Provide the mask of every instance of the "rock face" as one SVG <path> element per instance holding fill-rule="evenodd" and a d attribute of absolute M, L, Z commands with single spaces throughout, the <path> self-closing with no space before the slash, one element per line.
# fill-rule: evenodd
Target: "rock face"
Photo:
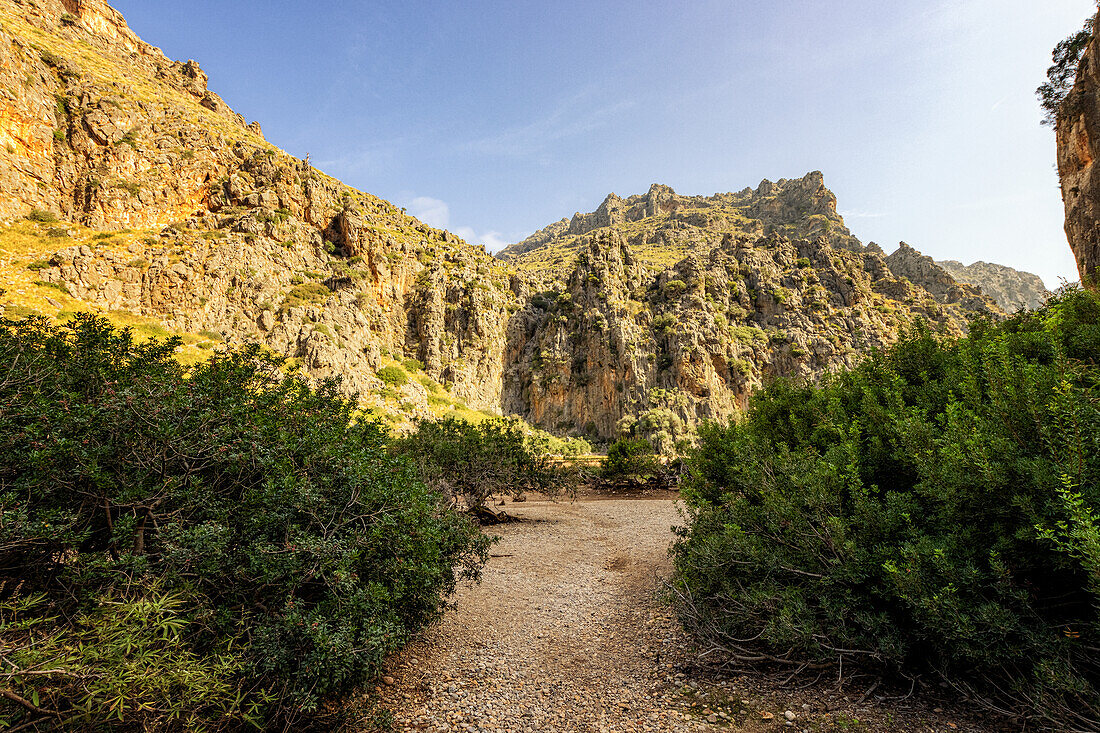
<path fill-rule="evenodd" d="M 1095 163 L 1100 150 L 1100 51 L 1096 31 L 1079 64 L 1075 84 L 1059 108 L 1056 121 L 1057 162 L 1066 214 L 1065 230 L 1076 259 L 1082 282 L 1089 287 L 1097 287 L 1097 270 L 1100 265 L 1100 170 Z"/>
<path fill-rule="evenodd" d="M 172 332 L 216 334 L 230 343 L 258 341 L 295 359 L 314 377 L 342 376 L 348 388 L 369 393 L 383 387 L 374 372 L 388 360 L 409 357 L 423 360 L 428 374 L 474 408 L 499 410 L 504 326 L 514 297 L 499 263 L 479 249 L 407 216 L 391 204 L 348 187 L 266 143 L 257 124 L 248 125 L 207 87 L 207 76 L 195 62 L 175 63 L 131 33 L 121 15 L 101 0 L 26 0 L 0 3 L 0 218 L 20 217 L 38 209 L 105 232 L 134 229 L 149 230 L 142 244 L 125 251 L 86 246 L 57 250 L 37 275 L 89 306 L 156 319 Z M 427 413 L 423 386 L 411 381 L 399 396 L 405 412 Z"/>
<path fill-rule="evenodd" d="M 213 182 L 234 165 L 235 147 L 261 145 L 263 139 L 206 86 L 207 78 L 197 64 L 172 62 L 131 32 L 120 14 L 101 0 L 24 0 L 0 5 L 0 163 L 0 216 L 19 216 L 32 207 L 56 212 L 65 218 L 99 228 L 150 228 L 189 216 L 201 208 Z"/>
<path fill-rule="evenodd" d="M 594 212 L 560 220 L 493 258 L 449 233 L 429 227 L 384 201 L 344 185 L 274 147 L 207 88 L 207 78 L 195 62 L 174 63 L 130 32 L 120 15 L 100 0 L 25 0 L 0 4 L 0 219 L 26 216 L 38 208 L 99 231 L 74 246 L 50 245 L 41 261 L 29 255 L 19 265 L 24 286 L 29 266 L 53 311 L 77 306 L 155 320 L 169 331 L 210 336 L 230 343 L 259 342 L 294 359 L 314 378 L 337 376 L 371 403 L 407 415 L 427 415 L 448 399 L 491 412 L 515 414 L 554 431 L 607 439 L 625 432 L 647 435 L 665 449 L 700 419 L 724 419 L 745 406 L 752 391 L 774 375 L 815 379 L 893 341 L 901 327 L 919 317 L 957 334 L 971 315 L 1002 313 L 990 299 L 905 245 L 887 258 L 877 246 L 863 246 L 846 228 L 820 172 L 708 197 L 681 195 L 661 184 L 627 199 L 610 194 Z M 404 358 L 422 362 L 424 379 L 385 385 L 375 373 Z M 42 228 L 42 237 L 70 235 Z"/>
<path fill-rule="evenodd" d="M 1003 310 L 1009 313 L 1014 313 L 1022 309 L 1035 309 L 1045 301 L 1049 293 L 1042 279 L 1037 275 L 1002 265 L 980 261 L 965 266 L 960 262 L 953 260 L 935 262 L 958 281 L 979 287 L 983 293 L 992 297 Z"/>
<path fill-rule="evenodd" d="M 498 255 L 528 275 L 537 291 L 509 324 L 502 403 L 505 410 L 552 429 L 582 429 L 602 438 L 633 430 L 665 444 L 702 419 L 722 419 L 745 407 L 752 392 L 773 376 L 814 379 L 833 369 L 854 364 L 867 349 L 889 345 L 903 325 L 918 317 L 958 334 L 972 315 L 1002 316 L 1002 310 L 976 287 L 960 283 L 930 259 L 905 244 L 887 258 L 877 246 L 864 247 L 845 227 L 819 172 L 800 179 L 761 183 L 756 189 L 704 197 L 680 196 L 666 186 L 654 185 L 647 194 L 624 199 L 609 195 L 597 211 L 561 220 Z"/>
<path fill-rule="evenodd" d="M 825 187 L 822 173 L 815 171 L 802 178 L 791 181 L 783 179 L 775 183 L 765 180 L 755 189 L 747 188 L 737 193 L 716 194 L 709 197 L 679 195 L 668 186 L 654 183 L 647 193 L 622 199 L 613 193 L 609 194 L 597 210 L 588 214 L 575 213 L 571 219 L 563 219 L 540 230 L 521 242 L 510 245 L 496 255 L 502 259 L 508 260 L 566 237 L 586 234 L 600 228 L 637 223 L 652 217 L 667 217 L 698 228 L 736 229 L 746 234 L 761 234 L 774 231 L 793 238 L 812 238 L 823 236 L 835 247 L 862 251 L 861 243 L 848 231 L 836 209 L 835 195 Z"/>
<path fill-rule="evenodd" d="M 895 275 L 906 278 L 912 283 L 923 288 L 943 303 L 961 303 L 966 309 L 980 309 L 984 304 L 984 297 L 981 290 L 975 286 L 959 282 L 931 258 L 922 254 L 904 242 L 900 242 L 898 249 L 886 258 L 887 265 Z"/>

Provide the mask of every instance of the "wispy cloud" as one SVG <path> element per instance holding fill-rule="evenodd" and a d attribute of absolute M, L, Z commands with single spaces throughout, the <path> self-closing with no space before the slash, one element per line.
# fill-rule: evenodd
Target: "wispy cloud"
<path fill-rule="evenodd" d="M 403 136 L 391 139 L 358 146 L 348 149 L 346 153 L 336 157 L 311 161 L 315 167 L 337 177 L 376 173 L 392 166 L 398 151 L 406 145 L 406 140 Z"/>
<path fill-rule="evenodd" d="M 856 210 L 852 210 L 848 211 L 838 211 L 844 219 L 860 219 L 883 218 L 890 215 L 884 212 L 871 212 Z"/>
<path fill-rule="evenodd" d="M 484 245 L 487 251 L 496 252 L 519 238 L 510 238 L 498 231 L 492 230 L 480 233 L 471 227 L 465 226 L 450 226 L 450 211 L 449 206 L 445 201 L 427 196 L 417 196 L 407 200 L 405 207 L 409 214 L 434 227 L 448 230 L 470 243 Z"/>
<path fill-rule="evenodd" d="M 636 106 L 638 101 L 626 99 L 594 107 L 590 104 L 596 96 L 596 90 L 589 88 L 565 100 L 550 112 L 527 123 L 506 128 L 491 135 L 462 144 L 459 150 L 490 156 L 535 160 L 546 165 L 552 160 L 548 150 L 553 143 L 587 134 L 611 123 L 624 112 Z"/>
<path fill-rule="evenodd" d="M 406 208 L 409 214 L 434 227 L 441 228 L 448 228 L 450 214 L 448 204 L 441 200 L 429 197 L 420 196 L 412 199 L 407 203 Z"/>

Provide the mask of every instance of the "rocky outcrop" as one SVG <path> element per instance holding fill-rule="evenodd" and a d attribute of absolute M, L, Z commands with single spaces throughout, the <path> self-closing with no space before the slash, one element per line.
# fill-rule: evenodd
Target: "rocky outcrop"
<path fill-rule="evenodd" d="M 368 395 L 383 387 L 374 372 L 391 359 L 422 358 L 427 374 L 473 408 L 499 410 L 503 336 L 513 294 L 497 260 L 446 232 L 427 227 L 390 204 L 340 183 L 265 142 L 258 124 L 249 125 L 209 88 L 207 76 L 195 61 L 174 62 L 132 33 L 119 13 L 102 1 L 25 0 L 0 7 L 0 220 L 39 211 L 107 232 L 123 229 L 149 230 L 140 243 L 122 252 L 85 245 L 57 250 L 38 276 L 92 307 L 154 319 L 173 332 L 214 334 L 230 343 L 259 342 L 298 361 L 313 378 L 341 376 L 347 389 Z M 414 381 L 403 387 L 403 412 L 426 414 L 424 386 Z"/>
<path fill-rule="evenodd" d="M 1001 308 L 1008 313 L 1014 313 L 1022 309 L 1028 310 L 1038 308 L 1050 294 L 1041 278 L 1034 274 L 1002 265 L 980 261 L 965 266 L 960 262 L 953 260 L 935 262 L 958 281 L 979 287 L 983 293 L 994 299 Z"/>
<path fill-rule="evenodd" d="M 510 245 L 496 255 L 507 260 L 569 236 L 580 236 L 602 228 L 642 222 L 646 219 L 671 217 L 695 226 L 736 231 L 743 234 L 761 234 L 772 231 L 794 238 L 826 237 L 832 246 L 861 252 L 862 247 L 857 239 L 851 235 L 837 211 L 835 195 L 825 186 L 822 172 L 814 171 L 799 179 L 781 179 L 777 182 L 763 180 L 756 189 L 747 188 L 737 193 L 722 193 L 707 197 L 678 195 L 671 187 L 654 183 L 647 193 L 623 199 L 611 192 L 596 211 L 587 214 L 575 213 L 571 219 L 562 219 L 533 234 L 521 242 Z"/>
<path fill-rule="evenodd" d="M 1100 257 L 1100 168 L 1095 164 L 1100 151 L 1100 50 L 1095 31 L 1093 37 L 1080 61 L 1074 86 L 1060 106 L 1056 118 L 1057 163 L 1066 215 L 1065 229 L 1070 246 L 1074 253 L 1082 282 L 1091 287 L 1096 287 Z"/>
<path fill-rule="evenodd" d="M 978 287 L 957 281 L 950 273 L 931 258 L 920 253 L 905 242 L 901 242 L 895 252 L 886 257 L 886 263 L 894 275 L 906 278 L 931 294 L 942 303 L 960 304 L 967 310 L 983 314 L 991 314 L 1000 307 L 990 308 L 991 302 Z"/>
<path fill-rule="evenodd" d="M 207 77 L 195 62 L 175 63 L 131 32 L 121 15 L 102 0 L 24 0 L 0 5 L 0 217 L 20 216 L 33 209 L 52 211 L 69 220 L 102 229 L 158 227 L 190 216 L 202 208 L 212 182 L 225 174 L 234 159 L 234 145 L 262 146 L 262 137 L 207 87 Z"/>
<path fill-rule="evenodd" d="M 1001 316 L 1003 312 L 975 287 L 956 282 L 947 272 L 906 244 L 888 258 L 876 247 L 864 247 L 845 229 L 818 172 L 799 180 L 763 183 L 758 189 L 709 197 L 681 197 L 666 187 L 653 186 L 648 194 L 621 199 L 610 195 L 598 210 L 549 227 L 501 255 L 529 275 L 536 290 L 509 324 L 502 399 L 504 409 L 550 429 L 577 430 L 605 439 L 633 429 L 665 447 L 702 419 L 726 419 L 747 405 L 750 395 L 769 379 L 780 376 L 809 379 L 857 362 L 867 350 L 890 344 L 904 325 L 919 317 L 948 332 L 962 333 L 970 316 Z M 620 211 L 618 223 L 611 222 L 604 212 Z M 671 264 L 661 265 L 671 251 L 680 254 Z"/>

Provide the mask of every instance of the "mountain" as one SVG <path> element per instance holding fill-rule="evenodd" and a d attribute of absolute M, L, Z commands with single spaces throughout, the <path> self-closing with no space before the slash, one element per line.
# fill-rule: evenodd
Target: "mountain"
<path fill-rule="evenodd" d="M 436 415 L 514 414 L 553 431 L 610 440 L 625 431 L 647 436 L 665 448 L 704 418 L 722 419 L 745 407 L 752 392 L 775 375 L 815 379 L 893 341 L 900 330 L 919 317 L 950 333 L 962 333 L 970 316 L 1003 314 L 992 300 L 905 244 L 888 257 L 875 244 L 864 245 L 846 228 L 820 172 L 714 196 L 684 196 L 661 184 L 625 199 L 612 194 L 593 212 L 561 220 L 493 257 L 449 233 L 426 225 L 378 197 L 353 189 L 280 150 L 211 91 L 198 63 L 172 61 L 130 32 L 122 16 L 101 0 L 25 0 L 0 4 L 0 290 L 3 313 L 67 318 L 77 311 L 95 311 L 144 335 L 179 335 L 184 341 L 179 358 L 194 360 L 223 343 L 257 342 L 289 357 L 313 378 L 340 376 L 371 410 L 395 420 Z"/>
<path fill-rule="evenodd" d="M 874 244 L 864 247 L 845 226 L 819 171 L 799 179 L 762 182 L 757 188 L 709 196 L 684 196 L 655 183 L 646 194 L 623 198 L 611 193 L 595 211 L 559 221 L 497 254 L 527 277 L 536 291 L 510 325 L 503 407 L 533 422 L 555 428 L 582 426 L 597 437 L 638 430 L 659 442 L 672 441 L 700 419 L 723 419 L 744 408 L 751 393 L 773 376 L 814 378 L 841 367 L 853 365 L 867 350 L 893 342 L 901 328 L 919 317 L 951 333 L 962 333 L 973 315 L 1001 316 L 1002 310 L 973 286 L 957 282 L 943 268 L 906 245 L 888 257 Z"/>
<path fill-rule="evenodd" d="M 265 141 L 257 124 L 248 124 L 207 87 L 207 78 L 196 62 L 175 63 L 131 33 L 121 15 L 102 0 L 25 0 L 0 4 L 0 217 L 9 218 L 0 236 L 5 256 L 0 266 L 8 315 L 35 312 L 54 317 L 90 309 L 147 332 L 184 335 L 184 357 L 195 359 L 220 342 L 260 342 L 295 359 L 313 377 L 339 376 L 381 411 L 428 416 L 442 409 L 498 409 L 504 323 L 515 302 L 504 268 L 482 250 L 408 216 L 392 204 L 346 186 Z M 402 385 L 386 385 L 375 373 L 408 357 L 421 358 L 427 373 Z"/>
<path fill-rule="evenodd" d="M 936 263 L 958 281 L 977 286 L 986 294 L 993 298 L 1002 309 L 1009 313 L 1014 313 L 1021 309 L 1035 309 L 1045 301 L 1049 293 L 1042 279 L 1037 275 L 1002 265 L 980 261 L 967 265 L 955 260 L 944 260 Z"/>

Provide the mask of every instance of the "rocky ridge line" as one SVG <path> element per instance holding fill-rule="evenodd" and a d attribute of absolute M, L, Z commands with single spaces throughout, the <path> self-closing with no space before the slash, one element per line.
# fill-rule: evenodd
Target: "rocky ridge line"
<path fill-rule="evenodd" d="M 1034 309 L 1039 307 L 1050 294 L 1041 278 L 1034 274 L 998 264 L 981 261 L 966 265 L 954 260 L 944 260 L 936 263 L 958 281 L 976 286 L 995 300 L 1002 309 L 1008 313 L 1014 313 L 1021 309 Z"/>

